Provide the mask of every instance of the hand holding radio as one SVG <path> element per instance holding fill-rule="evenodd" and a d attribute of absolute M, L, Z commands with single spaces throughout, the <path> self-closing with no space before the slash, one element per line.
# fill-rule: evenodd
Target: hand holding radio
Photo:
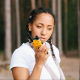
<path fill-rule="evenodd" d="M 35 49 L 35 54 L 36 62 L 41 68 L 43 66 L 50 54 L 48 54 L 48 52 L 49 48 L 45 45 L 47 44 L 43 44 L 40 38 L 37 36 L 33 39 L 32 38 L 30 34 L 28 33 L 27 33 L 30 40 Z"/>
<path fill-rule="evenodd" d="M 44 65 L 46 61 L 49 56 L 49 54 L 47 54 L 47 53 L 49 49 L 46 45 L 47 44 L 43 45 L 36 51 L 35 49 L 35 53 L 36 63 L 41 67 Z"/>
<path fill-rule="evenodd" d="M 29 32 L 27 32 L 29 38 L 31 42 L 35 49 L 36 50 L 38 50 L 41 46 L 43 43 L 40 38 L 36 35 L 34 39 L 32 39 L 31 34 L 30 36 Z M 48 55 L 48 52 L 47 53 Z"/>

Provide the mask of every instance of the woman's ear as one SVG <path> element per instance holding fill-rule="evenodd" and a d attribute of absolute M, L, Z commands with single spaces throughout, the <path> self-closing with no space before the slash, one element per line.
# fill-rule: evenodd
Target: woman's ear
<path fill-rule="evenodd" d="M 31 23 L 29 23 L 29 28 L 28 26 L 30 32 L 31 30 Z"/>

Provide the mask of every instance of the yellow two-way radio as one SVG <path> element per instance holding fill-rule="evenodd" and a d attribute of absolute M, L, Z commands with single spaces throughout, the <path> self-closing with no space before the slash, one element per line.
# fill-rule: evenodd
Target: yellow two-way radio
<path fill-rule="evenodd" d="M 32 39 L 31 34 L 30 36 L 29 32 L 27 32 L 29 38 L 32 44 L 37 51 L 42 44 L 43 44 L 40 38 L 36 35 L 34 39 Z M 48 52 L 47 53 L 48 55 Z"/>
<path fill-rule="evenodd" d="M 32 39 L 31 35 L 28 33 L 30 32 L 27 33 L 30 40 L 35 49 L 38 50 L 41 45 L 43 44 L 40 38 L 36 35 L 34 39 Z"/>

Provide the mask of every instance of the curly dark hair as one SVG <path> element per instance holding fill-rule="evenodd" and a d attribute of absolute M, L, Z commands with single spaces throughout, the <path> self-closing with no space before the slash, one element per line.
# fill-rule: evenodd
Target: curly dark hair
<path fill-rule="evenodd" d="M 51 10 L 52 9 L 48 9 L 41 7 L 38 8 L 33 10 L 32 11 L 27 22 L 26 27 L 27 33 L 28 31 L 31 36 L 31 30 L 30 32 L 28 27 L 30 22 L 32 24 L 36 18 L 37 15 L 43 13 L 48 13 L 52 15 L 54 19 L 54 25 L 56 21 L 55 20 L 55 16 Z M 51 36 L 47 41 L 50 45 L 53 57 L 55 58 L 55 55 L 53 50 L 52 41 L 51 42 L 52 34 Z"/>

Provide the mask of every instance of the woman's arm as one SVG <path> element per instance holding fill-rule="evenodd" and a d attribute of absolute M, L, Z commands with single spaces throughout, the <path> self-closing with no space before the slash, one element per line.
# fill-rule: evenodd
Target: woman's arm
<path fill-rule="evenodd" d="M 27 68 L 18 67 L 14 67 L 12 70 L 12 72 L 14 80 L 33 80 L 38 79 L 36 80 L 40 79 L 40 76 L 42 68 L 36 64 L 35 64 L 34 68 L 30 77 L 29 72 Z"/>
<path fill-rule="evenodd" d="M 29 77 L 29 72 L 27 68 L 19 67 L 15 67 L 11 69 L 13 70 L 12 71 L 13 79 L 16 80 L 27 80 Z"/>
<path fill-rule="evenodd" d="M 49 50 L 46 45 L 43 45 L 36 51 L 35 52 L 36 63 L 32 72 L 30 76 L 29 74 L 29 70 L 26 68 L 20 67 L 16 67 L 12 68 L 12 72 L 14 80 L 36 80 L 34 79 L 39 80 L 40 78 L 40 77 L 42 69 L 43 66 L 49 56 L 49 54 L 47 54 L 48 50 Z"/>

